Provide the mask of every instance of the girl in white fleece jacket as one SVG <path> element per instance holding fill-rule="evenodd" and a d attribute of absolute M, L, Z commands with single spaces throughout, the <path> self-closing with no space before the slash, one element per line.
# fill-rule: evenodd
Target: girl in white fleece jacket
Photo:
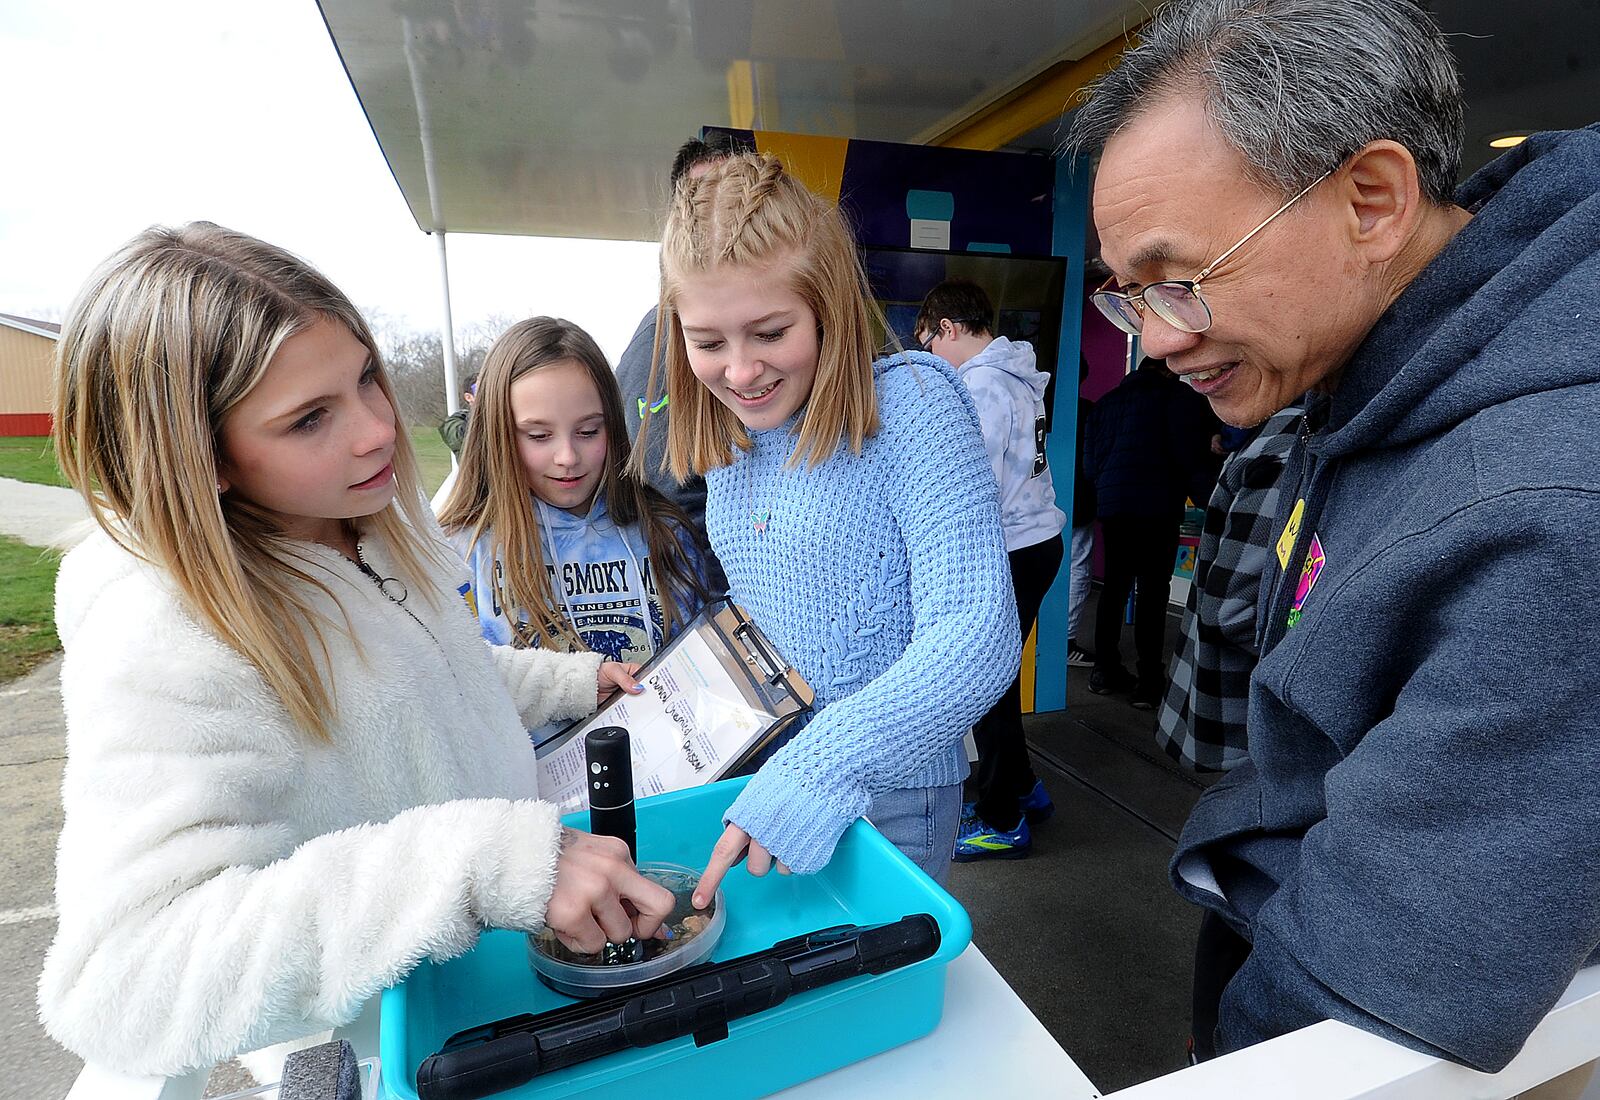
<path fill-rule="evenodd" d="M 168 1075 L 351 1021 L 364 1002 L 427 958 L 444 959 L 471 948 L 481 928 L 553 929 L 578 950 L 656 931 L 673 898 L 635 872 L 621 843 L 561 830 L 553 807 L 540 801 L 524 727 L 586 713 L 612 688 L 636 689 L 628 668 L 588 655 L 486 646 L 455 589 L 467 578 L 427 517 L 410 452 L 370 331 L 341 292 L 293 256 L 241 234 L 201 223 L 143 233 L 95 272 L 62 330 L 56 416 L 58 459 L 103 528 L 64 559 L 56 586 L 68 744 L 57 874 L 58 928 L 38 989 L 47 1030 L 84 1059 L 126 1072 Z"/>

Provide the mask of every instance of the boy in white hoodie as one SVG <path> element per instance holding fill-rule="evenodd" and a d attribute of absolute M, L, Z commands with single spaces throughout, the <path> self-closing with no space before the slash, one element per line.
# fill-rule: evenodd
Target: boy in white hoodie
<path fill-rule="evenodd" d="M 1031 632 L 1044 596 L 1053 583 L 1063 558 L 1064 513 L 1055 505 L 1055 491 L 1046 459 L 1046 418 L 1044 398 L 1050 377 L 1037 369 L 1032 345 L 993 334 L 995 310 L 985 291 L 970 281 L 955 279 L 937 285 L 924 299 L 914 331 L 924 349 L 949 361 L 971 393 L 981 421 L 984 442 L 1000 492 L 1001 518 L 1023 639 Z M 974 730 L 978 749 L 977 800 L 965 806 L 953 858 L 957 861 L 1023 858 L 1031 849 L 1030 827 L 1053 814 L 1053 803 L 1031 768 L 1021 723 L 1021 674 Z"/>

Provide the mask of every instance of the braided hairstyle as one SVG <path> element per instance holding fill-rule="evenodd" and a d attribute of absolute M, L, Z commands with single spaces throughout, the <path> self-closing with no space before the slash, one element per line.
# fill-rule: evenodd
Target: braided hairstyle
<path fill-rule="evenodd" d="M 644 422 L 632 458 L 634 469 L 642 473 L 651 410 L 664 385 L 670 409 L 664 467 L 680 480 L 732 462 L 739 451 L 750 449 L 749 436 L 735 414 L 694 377 L 675 303 L 683 278 L 733 267 L 747 270 L 749 280 L 784 278 L 813 312 L 818 322 L 819 358 L 814 384 L 801 418 L 791 464 L 816 465 L 828 459 L 843 442 L 856 455 L 879 426 L 871 366 L 878 333 L 888 329 L 872 296 L 852 236 L 836 206 L 811 192 L 770 155 L 742 154 L 728 157 L 697 178 L 683 178 L 675 189 L 661 244 L 661 295 Z"/>

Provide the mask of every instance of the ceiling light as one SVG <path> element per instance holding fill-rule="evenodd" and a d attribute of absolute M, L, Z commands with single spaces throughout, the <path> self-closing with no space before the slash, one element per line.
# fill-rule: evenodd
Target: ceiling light
<path fill-rule="evenodd" d="M 1530 131 L 1509 131 L 1491 135 L 1487 139 L 1489 146 L 1496 149 L 1507 149 L 1517 146 L 1526 140 L 1530 135 Z"/>

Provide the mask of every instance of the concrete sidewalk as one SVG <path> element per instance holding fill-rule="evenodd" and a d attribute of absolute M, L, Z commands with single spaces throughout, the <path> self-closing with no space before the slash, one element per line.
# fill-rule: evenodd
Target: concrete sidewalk
<path fill-rule="evenodd" d="M 60 787 L 65 751 L 59 680 L 59 655 L 21 679 L 0 686 L 0 1059 L 0 1093 L 51 1100 L 65 1095 L 82 1063 L 47 1037 L 37 1021 L 34 993 L 44 954 L 54 932 L 53 884 L 55 839 L 62 825 Z"/>
<path fill-rule="evenodd" d="M 8 1095 L 48 1098 L 65 1096 L 82 1063 L 47 1037 L 37 1021 L 35 989 L 44 953 L 54 933 L 54 847 L 62 823 L 60 789 L 65 753 L 65 735 L 59 683 L 61 659 L 58 655 L 22 678 L 0 685 L 0 1078 Z M 68 549 L 93 529 L 86 506 L 75 490 L 0 478 L 0 533 L 38 547 Z"/>
<path fill-rule="evenodd" d="M 65 550 L 76 544 L 93 529 L 87 508 L 75 490 L 0 477 L 0 533 L 33 545 Z"/>

